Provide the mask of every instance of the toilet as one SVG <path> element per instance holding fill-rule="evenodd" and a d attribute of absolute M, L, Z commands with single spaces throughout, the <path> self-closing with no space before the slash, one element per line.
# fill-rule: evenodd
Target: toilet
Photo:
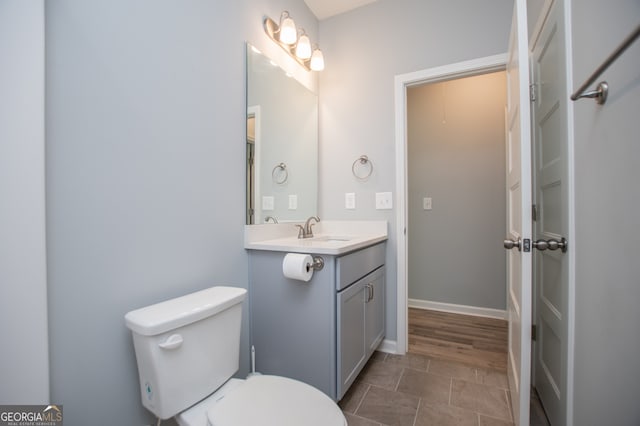
<path fill-rule="evenodd" d="M 179 425 L 202 426 L 347 426 L 346 420 L 336 403 L 318 389 L 296 380 L 272 375 L 251 375 L 245 380 L 232 378 L 239 368 L 239 358 L 242 303 L 246 296 L 246 289 L 217 286 L 129 312 L 125 316 L 126 325 L 132 332 L 138 370 L 142 404 L 161 420 L 174 417 Z"/>

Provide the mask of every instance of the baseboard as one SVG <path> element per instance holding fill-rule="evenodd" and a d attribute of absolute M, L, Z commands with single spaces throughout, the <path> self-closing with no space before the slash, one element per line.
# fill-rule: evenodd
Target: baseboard
<path fill-rule="evenodd" d="M 384 339 L 378 347 L 377 349 L 378 351 L 387 353 L 396 354 L 397 352 L 397 342 L 393 340 Z"/>
<path fill-rule="evenodd" d="M 506 310 L 478 307 L 471 306 L 429 301 L 417 299 L 408 299 L 408 307 L 411 308 L 425 309 L 446 312 L 459 314 L 470 315 L 507 320 L 507 314 Z"/>

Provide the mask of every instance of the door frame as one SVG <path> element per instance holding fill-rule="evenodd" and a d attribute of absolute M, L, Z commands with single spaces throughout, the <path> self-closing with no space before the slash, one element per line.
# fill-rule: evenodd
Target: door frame
<path fill-rule="evenodd" d="M 249 195 L 253 198 L 254 210 L 253 214 L 254 218 L 254 224 L 260 224 L 264 222 L 256 222 L 257 217 L 262 219 L 262 208 L 260 180 L 259 178 L 262 171 L 260 164 L 261 164 L 262 147 L 261 134 L 261 105 L 253 105 L 247 107 L 247 117 L 254 116 L 254 158 L 253 173 L 255 178 L 254 182 L 253 193 Z"/>
<path fill-rule="evenodd" d="M 404 74 L 396 75 L 394 80 L 395 100 L 395 142 L 396 164 L 396 203 L 397 207 L 396 216 L 397 252 L 396 258 L 397 264 L 397 295 L 396 344 L 395 353 L 404 354 L 408 351 L 408 244 L 406 236 L 406 227 L 408 223 L 407 202 L 408 198 L 407 134 L 407 88 L 414 85 L 429 83 L 433 83 L 505 70 L 507 62 L 507 53 L 474 59 Z"/>

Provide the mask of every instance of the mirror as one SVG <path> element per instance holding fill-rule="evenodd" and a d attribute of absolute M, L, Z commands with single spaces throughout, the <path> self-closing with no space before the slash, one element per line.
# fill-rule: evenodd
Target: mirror
<path fill-rule="evenodd" d="M 247 156 L 247 205 L 246 224 L 297 222 L 317 214 L 318 182 L 318 101 L 317 96 L 252 46 L 247 43 L 247 138 L 246 142 Z"/>

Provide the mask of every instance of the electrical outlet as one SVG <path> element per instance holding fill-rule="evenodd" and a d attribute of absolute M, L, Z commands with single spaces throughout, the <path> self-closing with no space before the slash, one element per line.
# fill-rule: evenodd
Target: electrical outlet
<path fill-rule="evenodd" d="M 382 192 L 380 193 L 376 193 L 376 209 L 381 210 L 387 210 L 392 209 L 392 192 Z"/>
<path fill-rule="evenodd" d="M 345 193 L 345 208 L 348 209 L 355 209 L 356 207 L 356 198 L 355 193 Z"/>

